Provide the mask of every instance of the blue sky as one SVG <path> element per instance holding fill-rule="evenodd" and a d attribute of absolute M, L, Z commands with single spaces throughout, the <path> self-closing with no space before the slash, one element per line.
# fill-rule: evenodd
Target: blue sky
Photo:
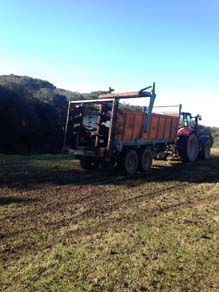
<path fill-rule="evenodd" d="M 81 92 L 88 92 L 94 90 L 107 89 L 110 85 L 118 91 L 134 90 L 142 88 L 155 81 L 157 89 L 157 104 L 177 104 L 182 103 L 184 110 L 190 111 L 195 114 L 200 113 L 203 118 L 202 123 L 211 126 L 219 126 L 219 0 L 213 0 L 150 0 L 101 0 L 64 0 L 60 1 L 44 0 L 0 0 L 0 34 L 1 38 L 0 55 L 0 74 L 14 74 L 31 76 L 48 80 L 58 87 Z"/>

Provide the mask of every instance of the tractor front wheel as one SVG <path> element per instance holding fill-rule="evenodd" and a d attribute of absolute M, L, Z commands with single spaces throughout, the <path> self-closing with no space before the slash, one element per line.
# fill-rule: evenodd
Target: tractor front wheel
<path fill-rule="evenodd" d="M 211 148 L 212 144 L 210 140 L 209 140 L 205 141 L 205 142 L 200 152 L 199 157 L 202 159 L 209 159 L 211 155 Z"/>

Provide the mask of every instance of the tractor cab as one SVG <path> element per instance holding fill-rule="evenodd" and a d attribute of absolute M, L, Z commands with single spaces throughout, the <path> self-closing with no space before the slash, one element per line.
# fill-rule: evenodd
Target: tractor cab
<path fill-rule="evenodd" d="M 181 112 L 180 114 L 179 129 L 186 128 L 190 128 L 192 133 L 192 131 L 196 133 L 197 133 L 198 127 L 198 121 L 201 120 L 201 116 L 200 115 L 192 116 L 191 113 L 185 112 Z"/>

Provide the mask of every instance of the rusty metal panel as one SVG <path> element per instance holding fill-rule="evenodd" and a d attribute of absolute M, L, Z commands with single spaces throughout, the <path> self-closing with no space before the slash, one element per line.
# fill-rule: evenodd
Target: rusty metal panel
<path fill-rule="evenodd" d="M 163 139 L 164 137 L 165 122 L 165 117 L 160 115 L 158 129 L 157 138 L 159 139 Z"/>
<path fill-rule="evenodd" d="M 131 92 L 117 93 L 108 93 L 99 95 L 98 98 L 102 99 L 109 98 L 116 98 L 114 97 L 120 98 L 124 97 L 131 98 L 139 97 L 139 91 L 133 91 L 135 92 Z"/>
<path fill-rule="evenodd" d="M 125 122 L 124 135 L 124 140 L 131 140 L 132 138 L 132 132 L 133 126 L 134 114 L 129 112 L 129 113 L 126 114 Z"/>
<path fill-rule="evenodd" d="M 133 139 L 140 139 L 141 135 L 142 126 L 144 123 L 146 116 L 144 113 L 138 113 L 140 114 L 136 114 L 135 117 L 135 126 L 133 135 Z"/>
<path fill-rule="evenodd" d="M 172 122 L 172 126 L 171 135 L 172 137 L 176 137 L 177 136 L 178 126 L 179 121 L 179 117 L 173 117 Z"/>
<path fill-rule="evenodd" d="M 123 139 L 125 127 L 125 117 L 126 113 L 124 113 L 120 110 L 119 109 L 117 116 L 116 131 L 116 139 L 120 140 L 124 140 Z"/>
<path fill-rule="evenodd" d="M 165 120 L 165 127 L 164 138 L 166 139 L 170 138 L 171 128 L 171 120 L 168 115 Z"/>
<path fill-rule="evenodd" d="M 146 113 L 136 111 L 132 111 L 128 109 L 120 109 L 118 113 L 116 129 L 116 138 L 125 141 L 132 140 L 141 138 L 141 132 L 145 122 L 146 118 Z M 156 114 L 152 114 L 150 126 L 147 132 L 146 131 L 141 139 L 172 139 L 176 138 L 177 133 L 178 121 L 178 117 L 166 115 Z"/>
<path fill-rule="evenodd" d="M 159 118 L 158 115 L 154 114 L 152 114 L 152 116 L 150 126 L 150 133 L 149 138 L 152 139 L 156 139 L 157 137 L 157 131 L 159 122 Z"/>
<path fill-rule="evenodd" d="M 141 135 L 141 131 L 146 117 L 145 113 L 141 112 L 132 111 L 127 109 L 120 109 L 118 113 L 116 131 L 116 139 L 128 140 L 135 139 L 139 139 Z"/>

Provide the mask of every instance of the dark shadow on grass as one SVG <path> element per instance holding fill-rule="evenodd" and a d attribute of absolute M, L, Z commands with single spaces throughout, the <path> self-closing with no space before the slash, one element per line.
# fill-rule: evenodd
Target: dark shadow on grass
<path fill-rule="evenodd" d="M 112 169 L 101 169 L 93 171 L 85 171 L 80 169 L 78 162 L 72 161 L 72 163 L 76 165 L 72 168 L 70 163 L 68 168 L 63 168 L 61 164 L 55 167 L 48 167 L 47 162 L 51 161 L 47 158 L 41 159 L 45 163 L 36 165 L 29 159 L 24 159 L 22 158 L 19 166 L 19 161 L 16 161 L 17 169 L 17 173 L 13 164 L 13 160 L 11 160 L 6 172 L 0 175 L 0 186 L 23 188 L 27 188 L 39 184 L 44 184 L 63 185 L 67 184 L 80 185 L 102 185 L 106 184 L 125 185 L 134 184 L 132 185 L 142 184 L 146 182 L 165 182 L 172 181 L 196 183 L 214 183 L 219 182 L 219 156 L 214 156 L 208 160 L 199 160 L 193 163 L 181 163 L 180 161 L 156 162 L 150 172 L 146 174 L 139 173 L 133 176 L 122 176 L 120 170 L 116 168 Z"/>
<path fill-rule="evenodd" d="M 26 198 L 22 198 L 10 197 L 0 197 L 0 206 L 14 204 L 27 204 L 32 203 L 36 201 L 38 201 L 38 200 Z"/>

